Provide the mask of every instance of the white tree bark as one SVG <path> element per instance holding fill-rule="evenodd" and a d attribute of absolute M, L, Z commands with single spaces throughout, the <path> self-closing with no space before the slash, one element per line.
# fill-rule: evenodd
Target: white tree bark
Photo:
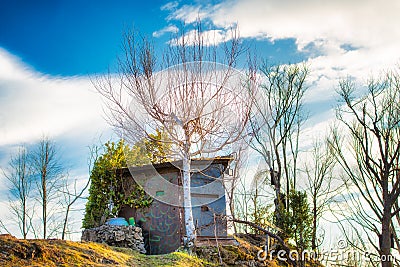
<path fill-rule="evenodd" d="M 184 157 L 182 162 L 183 166 L 182 165 L 183 173 L 183 183 L 184 205 L 185 227 L 187 240 L 186 238 L 185 242 L 187 246 L 191 247 L 191 243 L 189 242 L 193 242 L 196 238 L 195 228 L 194 223 L 192 209 L 191 194 L 191 190 L 190 183 L 191 185 L 190 164 L 190 160 L 188 157 Z"/>

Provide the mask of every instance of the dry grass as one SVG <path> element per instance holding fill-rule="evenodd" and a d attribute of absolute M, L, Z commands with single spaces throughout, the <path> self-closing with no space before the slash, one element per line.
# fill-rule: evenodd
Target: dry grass
<path fill-rule="evenodd" d="M 189 255 L 184 252 L 176 252 L 164 255 L 156 255 L 150 256 L 141 254 L 130 249 L 113 247 L 103 244 L 87 242 L 77 242 L 57 240 L 21 240 L 9 235 L 0 235 L 0 266 L 10 267 L 15 266 L 130 266 L 151 267 L 155 266 L 174 267 L 182 267 L 241 266 L 258 266 L 281 267 L 288 265 L 284 262 L 279 262 L 275 258 L 261 262 L 257 261 L 256 256 L 258 251 L 265 241 L 262 236 L 250 235 L 242 235 L 235 236 L 238 246 L 230 245 L 224 245 L 219 247 L 219 254 L 217 246 L 205 246 L 196 248 L 196 252 L 199 257 Z M 308 262 L 307 267 L 314 266 L 323 267 L 320 263 Z M 219 256 L 221 256 L 222 261 L 221 265 Z"/>
<path fill-rule="evenodd" d="M 238 245 L 223 245 L 219 246 L 219 252 L 217 246 L 202 246 L 195 249 L 200 258 L 205 259 L 210 262 L 224 266 L 252 266 L 259 267 L 257 266 L 280 267 L 287 267 L 288 263 L 285 261 L 279 261 L 274 254 L 273 256 L 268 255 L 264 261 L 259 261 L 257 258 L 258 251 L 262 249 L 265 243 L 265 236 L 250 234 L 238 234 L 233 237 L 237 240 Z M 311 261 L 306 261 L 306 267 L 325 267 L 317 262 Z"/>
<path fill-rule="evenodd" d="M 205 261 L 181 252 L 175 252 L 167 255 L 149 256 L 143 255 L 129 249 L 125 249 L 112 247 L 106 245 L 88 242 L 77 242 L 58 240 L 21 240 L 9 235 L 0 235 L 0 266 L 83 266 L 172 266 L 194 266 L 213 266 Z"/>

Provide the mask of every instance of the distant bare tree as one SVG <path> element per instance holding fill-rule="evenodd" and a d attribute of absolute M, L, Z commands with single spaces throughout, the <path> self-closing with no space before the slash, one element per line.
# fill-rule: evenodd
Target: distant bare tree
<path fill-rule="evenodd" d="M 63 196 L 63 200 L 64 216 L 62 230 L 61 234 L 61 238 L 63 241 L 68 233 L 68 225 L 70 213 L 74 204 L 79 200 L 83 198 L 82 196 L 90 184 L 90 175 L 85 184 L 78 190 L 77 183 L 77 178 L 72 182 L 68 179 L 68 175 L 63 181 L 62 188 L 61 192 Z M 94 165 L 98 157 L 99 147 L 93 146 L 89 148 L 90 152 L 88 160 L 88 173 L 90 174 Z"/>
<path fill-rule="evenodd" d="M 266 63 L 261 66 L 261 94 L 255 95 L 257 99 L 254 103 L 257 115 L 251 118 L 252 138 L 251 146 L 262 156 L 270 169 L 269 171 L 271 179 L 265 177 L 272 182 L 274 186 L 276 198 L 275 205 L 276 220 L 278 223 L 282 219 L 279 211 L 284 205 L 289 210 L 289 198 L 290 186 L 295 187 L 297 182 L 296 177 L 298 169 L 297 163 L 298 153 L 298 143 L 301 125 L 305 118 L 303 107 L 303 97 L 307 88 L 305 82 L 309 72 L 307 66 L 303 64 L 287 65 L 277 65 L 271 66 Z M 286 183 L 286 203 L 283 202 L 281 189 L 282 183 L 282 178 L 284 178 Z"/>
<path fill-rule="evenodd" d="M 381 266 L 386 267 L 393 266 L 390 259 L 392 220 L 400 211 L 395 205 L 400 193 L 400 175 L 399 171 L 400 149 L 400 75 L 397 70 L 387 72 L 378 79 L 370 78 L 366 93 L 362 94 L 350 78 L 340 82 L 339 94 L 345 105 L 338 107 L 337 116 L 349 134 L 348 138 L 344 138 L 339 134 L 339 130 L 334 129 L 330 142 L 330 146 L 340 166 L 344 173 L 343 177 L 348 193 L 343 195 L 342 203 L 346 203 L 351 212 L 347 217 L 351 224 L 359 225 L 367 234 L 370 244 L 374 246 L 381 259 Z M 376 240 L 369 233 L 375 233 Z"/>
<path fill-rule="evenodd" d="M 18 153 L 14 156 L 12 156 L 9 162 L 9 167 L 7 171 L 3 171 L 4 175 L 8 181 L 8 187 L 10 195 L 9 203 L 13 217 L 12 218 L 17 224 L 20 230 L 22 236 L 25 240 L 30 231 L 31 227 L 30 221 L 32 217 L 32 208 L 29 203 L 32 196 L 31 190 L 33 181 L 32 171 L 29 163 L 28 154 L 26 148 L 23 146 L 19 148 Z M 6 226 L 2 222 L 2 226 L 8 231 Z"/>
<path fill-rule="evenodd" d="M 33 174 L 34 172 L 36 183 L 36 187 L 39 197 L 38 203 L 40 203 L 42 210 L 42 215 L 43 237 L 45 240 L 48 236 L 48 222 L 55 222 L 52 217 L 57 210 L 49 205 L 58 203 L 58 196 L 59 198 L 58 190 L 64 175 L 64 170 L 59 157 L 55 143 L 44 136 L 30 153 L 30 158 Z M 54 232 L 55 228 L 50 232 Z"/>
<path fill-rule="evenodd" d="M 70 213 L 73 205 L 80 199 L 81 199 L 83 194 L 88 187 L 90 183 L 90 179 L 87 180 L 87 181 L 82 188 L 78 189 L 77 184 L 77 179 L 76 179 L 71 183 L 69 179 L 67 178 L 63 180 L 62 190 L 64 211 L 64 216 L 61 235 L 61 239 L 63 240 L 65 239 L 67 234 L 68 234 L 68 225 Z"/>
<path fill-rule="evenodd" d="M 246 179 L 238 179 L 237 182 L 236 189 L 234 193 L 234 208 L 235 210 L 233 214 L 238 218 L 242 219 L 246 221 L 250 221 L 249 216 L 250 218 L 250 210 L 251 202 L 250 204 L 251 198 L 251 193 L 248 189 L 246 183 Z M 235 226 L 235 231 L 239 231 L 240 232 L 242 230 L 247 233 L 248 232 L 248 228 L 246 224 L 242 225 L 237 225 L 237 224 L 233 222 Z"/>
<path fill-rule="evenodd" d="M 339 183 L 333 184 L 333 171 L 336 161 L 328 146 L 326 142 L 315 141 L 311 152 L 311 159 L 305 163 L 305 172 L 307 179 L 307 192 L 309 197 L 311 197 L 312 223 L 313 224 L 311 246 L 314 251 L 318 248 L 317 239 L 317 235 L 318 223 L 324 212 L 329 210 L 329 204 L 331 203 L 334 196 L 331 192 L 335 191 L 335 196 L 338 192 L 339 188 Z"/>
<path fill-rule="evenodd" d="M 238 189 L 238 185 L 242 182 L 240 181 L 243 176 L 243 172 L 245 165 L 248 156 L 244 147 L 245 143 L 244 145 L 238 147 L 237 152 L 236 150 L 234 154 L 233 164 L 233 168 L 229 169 L 231 173 L 223 176 L 223 184 L 225 188 L 227 200 L 228 201 L 229 211 L 230 215 L 234 216 L 237 210 L 235 206 L 236 198 Z M 237 232 L 236 224 L 233 223 L 234 232 Z"/>
<path fill-rule="evenodd" d="M 267 228 L 273 226 L 271 222 L 271 209 L 274 196 L 273 192 L 271 192 L 265 182 L 265 177 L 269 175 L 269 169 L 265 167 L 265 163 L 261 160 L 258 164 L 257 169 L 251 180 L 247 173 L 246 166 L 249 154 L 243 158 L 242 166 L 239 170 L 239 178 L 236 182 L 236 188 L 234 194 L 234 205 L 235 211 L 232 215 L 236 218 L 255 223 L 261 227 Z M 242 230 L 247 233 L 250 231 L 258 231 L 257 229 L 249 228 L 247 224 L 235 224 L 239 230 Z"/>
<path fill-rule="evenodd" d="M 237 32 L 233 30 L 227 41 L 217 47 L 213 45 L 213 40 L 206 37 L 199 24 L 198 28 L 187 33 L 183 32 L 169 43 L 169 47 L 162 55 L 162 63 L 158 62 L 154 50 L 149 41 L 145 39 L 138 39 L 134 33 L 125 34 L 124 51 L 126 56 L 119 61 L 120 73 L 115 80 L 111 74 L 99 78 L 94 81 L 94 85 L 105 100 L 110 123 L 123 134 L 125 139 L 134 142 L 144 137 L 151 139 L 151 134 L 157 129 L 165 129 L 169 139 L 158 141 L 171 143 L 174 157 L 182 160 L 183 183 L 183 201 L 186 233 L 185 244 L 190 248 L 196 238 L 192 212 L 190 180 L 191 158 L 214 155 L 222 151 L 240 139 L 245 133 L 251 110 L 251 87 L 249 81 L 243 80 L 234 67 L 240 52 L 239 42 Z M 133 106 L 127 99 L 127 95 L 133 99 Z M 222 47 L 219 54 L 218 47 Z M 163 68 L 167 70 L 159 71 Z"/>

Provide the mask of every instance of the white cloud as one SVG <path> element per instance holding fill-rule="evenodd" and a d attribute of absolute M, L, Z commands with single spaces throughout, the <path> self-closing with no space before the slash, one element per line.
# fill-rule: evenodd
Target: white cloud
<path fill-rule="evenodd" d="M 184 22 L 185 23 L 193 23 L 197 21 L 199 19 L 203 19 L 207 17 L 207 13 L 208 9 L 212 6 L 203 7 L 199 5 L 193 6 L 195 5 L 185 5 L 180 8 L 174 10 L 167 18 L 167 20 L 180 20 Z"/>
<path fill-rule="evenodd" d="M 153 37 L 159 37 L 167 33 L 177 33 L 179 30 L 177 26 L 173 25 L 169 25 L 160 30 L 153 32 Z"/>
<path fill-rule="evenodd" d="M 219 43 L 227 39 L 227 31 L 233 26 L 238 25 L 241 38 L 268 39 L 273 42 L 280 39 L 293 38 L 297 45 L 298 50 L 310 55 L 306 62 L 310 67 L 310 74 L 308 80 L 311 85 L 305 97 L 306 108 L 311 107 L 311 117 L 304 130 L 304 138 L 301 142 L 305 149 L 311 145 L 310 141 L 317 135 L 326 132 L 330 125 L 335 121 L 333 108 L 336 104 L 338 80 L 350 76 L 356 79 L 358 83 L 364 84 L 371 75 L 377 75 L 380 71 L 391 68 L 400 61 L 400 27 L 400 17 L 397 13 L 400 9 L 400 2 L 396 0 L 390 0 L 383 2 L 373 0 L 333 1 L 307 0 L 300 1 L 260 0 L 224 0 L 215 5 L 204 4 L 200 2 L 190 5 L 177 6 L 171 9 L 167 19 L 171 24 L 173 20 L 181 21 L 187 24 L 194 23 L 199 19 L 209 28 L 214 27 L 214 32 L 218 33 L 214 39 L 214 43 Z M 210 36 L 209 31 L 204 32 Z"/>
<path fill-rule="evenodd" d="M 161 7 L 160 9 L 162 10 L 166 10 L 170 11 L 176 9 L 176 7 L 180 4 L 176 1 L 171 1 L 173 2 L 169 2 L 162 6 Z"/>
<path fill-rule="evenodd" d="M 218 27 L 226 28 L 238 22 L 243 37 L 263 37 L 267 36 L 273 39 L 296 38 L 300 48 L 311 42 L 318 40 L 329 40 L 329 42 L 349 43 L 358 46 L 374 46 L 391 41 L 399 36 L 400 30 L 395 26 L 399 24 L 400 19 L 397 15 L 400 5 L 396 0 L 387 1 L 383 3 L 373 0 L 363 1 L 359 0 L 351 1 L 321 1 L 317 0 L 295 1 L 284 1 L 274 0 L 270 1 L 257 0 L 225 1 L 215 6 L 185 5 L 173 12 L 169 17 L 187 22 L 194 22 L 200 13 L 202 18 L 210 19 Z"/>
<path fill-rule="evenodd" d="M 26 66 L 16 58 L 11 55 L 4 50 L 0 49 L 0 64 L 1 68 L 0 75 L 0 146 L 15 144 L 24 142 L 27 143 L 37 140 L 44 134 L 55 137 L 73 129 L 78 130 L 83 134 L 96 132 L 106 128 L 104 120 L 102 117 L 101 100 L 97 93 L 96 94 L 89 78 L 85 77 L 71 77 L 63 78 L 46 76 L 36 72 Z"/>
<path fill-rule="evenodd" d="M 101 141 L 105 142 L 110 137 L 110 128 L 103 119 L 102 102 L 88 77 L 53 77 L 39 73 L 24 64 L 21 60 L 0 48 L 0 168 L 5 168 L 10 156 L 20 144 L 25 144 L 29 145 L 39 140 L 44 134 L 55 140 L 65 166 L 69 171 L 71 179 L 78 179 L 79 186 L 85 183 L 88 177 L 87 165 L 88 151 L 88 145 L 100 143 L 99 136 L 104 135 Z M 0 201 L 1 212 L 0 216 L 6 224 L 10 226 L 14 234 L 18 235 L 17 229 L 13 228 L 8 212 L 7 193 L 7 182 L 0 171 L 0 193 L 4 196 Z M 70 222 L 75 221 L 74 226 L 77 231 L 81 223 L 82 212 L 73 212 Z M 73 208 L 82 208 L 84 203 L 80 203 Z M 79 235 L 74 235 L 73 239 L 78 239 Z"/>
<path fill-rule="evenodd" d="M 314 84 L 307 97 L 307 101 L 313 102 L 333 98 L 338 79 L 349 75 L 364 81 L 366 77 L 383 69 L 391 68 L 400 60 L 400 27 L 400 17 L 397 13 L 400 9 L 400 2 L 396 0 L 390 0 L 383 2 L 373 0 L 333 1 L 305 0 L 301 1 L 259 0 L 241 0 L 233 1 L 225 0 L 216 5 L 205 5 L 197 4 L 181 6 L 172 11 L 168 17 L 169 21 L 178 20 L 193 24 L 198 17 L 204 22 L 211 21 L 216 28 L 227 30 L 233 25 L 238 25 L 241 37 L 246 38 L 268 39 L 272 41 L 280 39 L 295 38 L 298 50 L 319 56 L 310 56 L 309 62 L 311 69 L 310 81 Z M 223 36 L 223 30 L 219 30 L 219 35 Z M 222 38 L 216 38 L 216 42 L 222 41 Z M 355 49 L 345 49 L 349 47 Z"/>
<path fill-rule="evenodd" d="M 202 31 L 201 33 L 201 37 L 204 45 L 206 46 L 210 46 L 217 45 L 223 42 L 229 41 L 232 37 L 230 33 L 223 30 L 208 30 L 206 31 Z M 169 43 L 172 45 L 182 44 L 183 42 L 186 44 L 195 44 L 197 43 L 199 38 L 198 33 L 196 30 L 192 30 L 188 32 L 176 39 L 172 39 Z"/>

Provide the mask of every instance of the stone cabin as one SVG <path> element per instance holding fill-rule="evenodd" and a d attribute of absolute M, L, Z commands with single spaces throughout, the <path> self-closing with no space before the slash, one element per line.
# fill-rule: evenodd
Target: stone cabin
<path fill-rule="evenodd" d="M 119 216 L 128 219 L 134 216 L 137 226 L 142 227 L 147 254 L 163 254 L 172 252 L 182 245 L 185 234 L 185 227 L 184 218 L 181 161 L 170 162 L 121 169 L 124 180 L 131 182 L 134 176 L 136 182 L 144 186 L 149 194 L 155 197 L 150 207 L 143 209 L 137 209 L 126 206 L 121 209 Z M 223 181 L 232 159 L 228 157 L 219 157 L 211 159 L 192 159 L 191 164 L 191 187 L 192 209 L 198 240 L 227 239 L 227 223 L 223 216 L 226 212 L 227 208 L 225 189 Z"/>

